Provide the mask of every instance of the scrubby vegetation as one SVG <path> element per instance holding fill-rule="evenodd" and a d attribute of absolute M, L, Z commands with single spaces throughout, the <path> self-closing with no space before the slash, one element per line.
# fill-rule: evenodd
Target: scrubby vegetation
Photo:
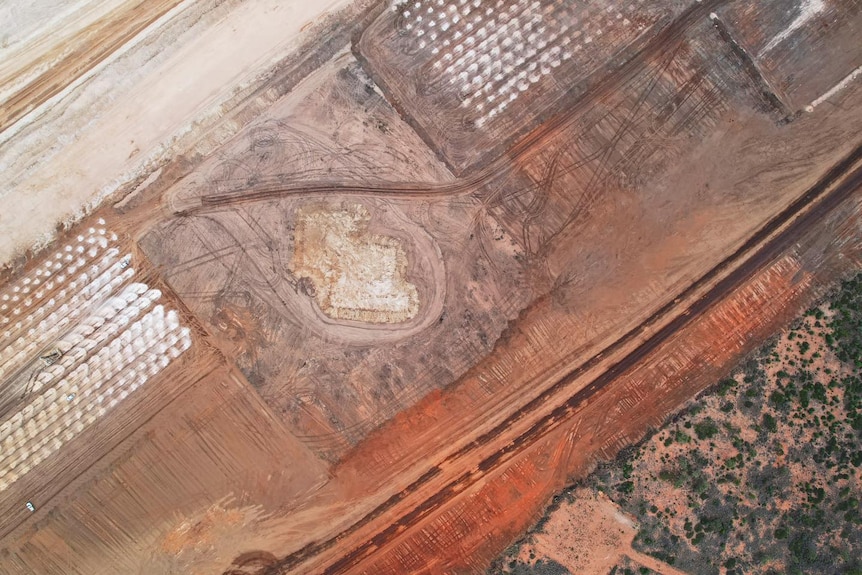
<path fill-rule="evenodd" d="M 536 558 L 533 553 L 530 554 L 529 561 L 518 561 L 521 547 L 526 541 L 522 539 L 511 546 L 493 563 L 488 572 L 489 575 L 569 575 L 569 571 L 564 566 L 549 558 Z"/>
<path fill-rule="evenodd" d="M 568 575 L 568 570 L 560 564 L 548 559 L 542 559 L 533 564 L 523 563 L 515 563 L 509 572 L 512 575 Z"/>
<path fill-rule="evenodd" d="M 655 571 L 653 571 L 648 568 L 638 564 L 627 557 L 622 557 L 617 565 L 612 568 L 609 575 L 655 575 Z"/>
<path fill-rule="evenodd" d="M 746 361 L 733 376 L 723 380 L 652 438 L 596 471 L 588 482 L 606 492 L 641 523 L 634 546 L 687 572 L 700 574 L 785 573 L 835 573 L 862 574 L 862 322 L 862 275 L 844 283 L 829 303 L 811 309 L 792 328 Z"/>
<path fill-rule="evenodd" d="M 862 575 L 862 329 L 862 274 L 844 282 L 825 304 L 812 308 L 786 331 L 743 362 L 731 376 L 721 380 L 662 429 L 598 469 L 584 483 L 607 494 L 640 524 L 633 547 L 685 572 L 705 575 L 778 574 L 835 574 Z M 618 575 L 650 572 L 623 556 L 612 572 Z M 528 567 L 513 561 L 509 568 Z"/>

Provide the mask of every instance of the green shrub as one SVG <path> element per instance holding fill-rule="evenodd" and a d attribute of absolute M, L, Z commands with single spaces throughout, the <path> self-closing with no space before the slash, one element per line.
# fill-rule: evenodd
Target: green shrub
<path fill-rule="evenodd" d="M 726 395 L 729 391 L 733 389 L 738 385 L 735 379 L 731 378 L 726 378 L 719 381 L 716 389 L 716 393 L 720 396 Z"/>
<path fill-rule="evenodd" d="M 695 433 L 700 440 L 705 440 L 713 438 L 718 433 L 719 429 L 715 422 L 712 419 L 708 418 L 695 424 L 694 429 Z"/>

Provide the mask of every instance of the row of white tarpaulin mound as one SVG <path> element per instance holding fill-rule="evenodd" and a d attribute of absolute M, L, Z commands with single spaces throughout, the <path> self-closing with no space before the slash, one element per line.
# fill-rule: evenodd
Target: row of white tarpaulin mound
<path fill-rule="evenodd" d="M 135 280 L 130 254 L 123 256 L 116 246 L 117 236 L 100 227 L 89 229 L 88 234 L 63 247 L 37 267 L 0 291 L 0 393 L 20 395 L 14 408 L 7 411 L 0 423 L 0 491 L 4 490 L 54 453 L 164 369 L 191 345 L 189 329 L 181 325 L 178 313 L 159 304 L 161 292 Z"/>

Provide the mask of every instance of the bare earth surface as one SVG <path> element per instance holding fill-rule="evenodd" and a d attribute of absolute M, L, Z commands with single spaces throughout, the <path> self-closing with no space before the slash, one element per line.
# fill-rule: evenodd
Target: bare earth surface
<path fill-rule="evenodd" d="M 825 0 L 809 15 L 808 4 L 730 0 L 577 3 L 469 2 L 271 4 L 188 0 L 180 2 L 78 4 L 68 13 L 49 3 L 15 10 L 21 26 L 0 28 L 3 88 L 1 118 L 0 260 L 7 262 L 0 299 L 0 456 L 0 574 L 212 573 L 263 575 L 294 573 L 479 573 L 536 521 L 555 492 L 643 437 L 862 262 L 862 89 L 855 76 L 862 48 L 846 36 L 861 18 L 857 1 Z M 585 492 L 566 508 L 592 521 L 555 520 L 533 549 L 576 572 L 600 572 L 628 560 L 666 574 L 676 569 L 631 549 L 632 528 L 606 500 Z M 77 245 L 102 219 L 123 250 L 103 261 Z M 173 313 L 169 322 L 145 320 L 130 265 Z M 188 329 L 188 348 L 176 355 L 162 325 Z M 790 7 L 806 17 L 785 23 Z"/>
<path fill-rule="evenodd" d="M 628 517 L 603 493 L 582 489 L 572 492 L 565 502 L 542 524 L 541 531 L 531 535 L 528 543 L 520 546 L 516 561 L 522 564 L 534 564 L 545 559 L 551 559 L 571 573 L 608 573 L 625 556 L 663 575 L 679 575 L 681 571 L 632 549 L 631 544 L 637 531 L 636 524 Z"/>
<path fill-rule="evenodd" d="M 734 377 L 722 380 L 714 393 L 696 401 L 678 418 L 620 463 L 624 470 L 601 470 L 595 479 L 629 510 L 636 508 L 643 524 L 636 546 L 657 556 L 674 555 L 675 563 L 689 572 L 818 573 L 851 572 L 858 564 L 856 550 L 862 540 L 856 500 L 862 478 L 858 470 L 862 460 L 858 447 L 858 367 L 853 359 L 857 351 L 856 334 L 847 329 L 858 315 L 858 278 L 844 284 L 836 302 L 817 306 L 741 365 Z M 629 477 L 631 490 L 622 486 L 620 474 Z"/>
<path fill-rule="evenodd" d="M 346 5 L 346 1 L 325 3 L 281 2 L 251 6 L 204 2 L 145 3 L 143 11 L 130 1 L 100 19 L 90 13 L 105 10 L 105 3 L 80 2 L 80 11 L 70 10 L 65 20 L 52 10 L 14 8 L 4 25 L 16 27 L 6 33 L 8 40 L 2 59 L 4 68 L 31 69 L 36 61 L 45 61 L 38 69 L 54 67 L 50 79 L 59 86 L 49 98 L 24 115 L 10 115 L 10 95 L 6 95 L 0 142 L 4 149 L 0 167 L 4 174 L 0 223 L 0 261 L 7 262 L 33 246 L 51 241 L 55 226 L 79 217 L 122 188 L 140 179 L 176 154 L 185 151 L 189 132 L 211 124 L 236 94 L 259 83 L 272 64 L 298 48 L 303 39 L 303 28 Z M 101 58 L 98 68 L 85 69 L 79 59 L 101 46 L 79 47 L 83 55 L 69 54 L 69 41 L 54 35 L 53 29 L 79 28 L 100 39 L 117 27 L 126 34 L 137 19 L 146 19 L 151 13 L 166 15 Z M 28 99 L 37 87 L 29 85 L 19 88 Z M 63 67 L 63 58 L 74 59 L 75 67 Z M 25 37 L 22 30 L 33 30 Z"/>

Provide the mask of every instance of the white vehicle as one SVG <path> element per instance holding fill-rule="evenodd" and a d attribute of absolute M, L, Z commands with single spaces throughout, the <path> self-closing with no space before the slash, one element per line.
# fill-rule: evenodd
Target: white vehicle
<path fill-rule="evenodd" d="M 27 501 L 26 504 L 26 508 L 31 512 L 35 512 L 35 506 L 29 501 Z"/>

